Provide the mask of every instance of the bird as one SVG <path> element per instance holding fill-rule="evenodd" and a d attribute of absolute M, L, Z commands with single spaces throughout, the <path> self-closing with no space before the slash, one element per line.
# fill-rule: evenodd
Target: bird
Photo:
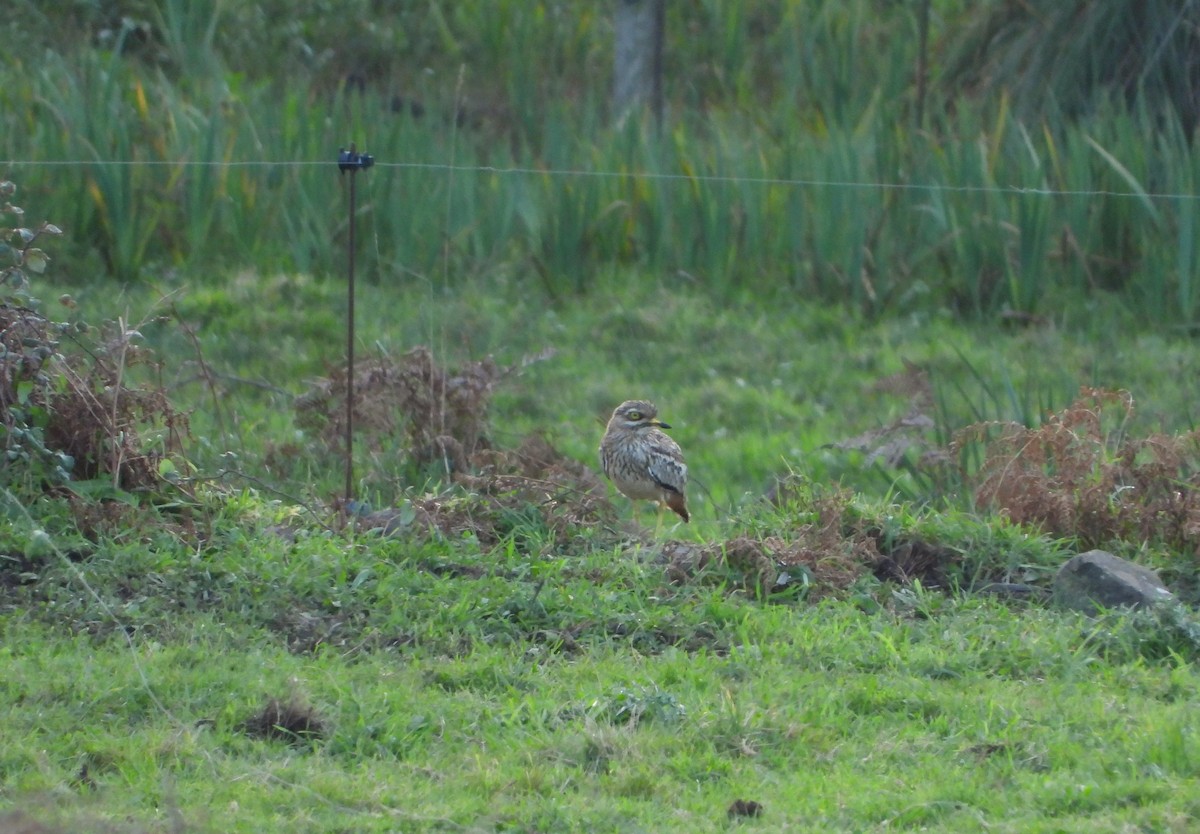
<path fill-rule="evenodd" d="M 622 494 L 635 501 L 641 499 L 654 501 L 671 509 L 687 523 L 690 519 L 685 493 L 687 469 L 680 446 L 664 432 L 671 425 L 658 419 L 656 405 L 644 400 L 627 400 L 617 407 L 609 420 L 599 448 L 600 461 L 604 472 Z"/>

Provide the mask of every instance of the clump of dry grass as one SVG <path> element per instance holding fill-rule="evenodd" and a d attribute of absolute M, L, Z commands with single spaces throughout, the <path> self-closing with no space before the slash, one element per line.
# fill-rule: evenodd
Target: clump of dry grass
<path fill-rule="evenodd" d="M 583 528 L 599 524 L 612 529 L 616 516 L 603 482 L 595 471 L 558 451 L 539 433 L 525 438 L 515 450 L 491 451 L 474 459 L 478 474 L 464 474 L 455 478 L 456 482 L 477 495 L 485 496 L 502 505 L 516 502 L 538 508 L 544 524 L 557 540 L 565 540 Z"/>
<path fill-rule="evenodd" d="M 384 534 L 441 535 L 451 538 L 471 537 L 484 546 L 493 546 L 512 534 L 514 527 L 538 528 L 547 544 L 564 546 L 590 527 L 613 528 L 616 517 L 602 481 L 592 469 L 559 453 L 542 435 L 527 436 L 516 449 L 496 449 L 489 436 L 488 408 L 497 383 L 519 371 L 519 367 L 500 367 L 490 357 L 450 371 L 436 364 L 428 347 L 416 347 L 397 359 L 381 355 L 358 365 L 355 374 L 353 402 L 355 431 L 369 449 L 389 452 L 401 467 L 405 461 L 418 466 L 435 465 L 447 474 L 448 490 L 407 501 L 404 506 L 372 513 L 357 522 L 360 527 L 381 530 Z M 298 423 L 315 432 L 329 450 L 341 450 L 344 441 L 347 380 L 345 370 L 338 370 L 297 401 Z"/>
<path fill-rule="evenodd" d="M 674 541 L 667 543 L 662 550 L 669 580 L 679 583 L 689 581 L 711 567 L 721 566 L 737 586 L 760 596 L 789 587 L 790 581 L 781 581 L 782 576 L 802 572 L 807 580 L 809 598 L 819 598 L 843 591 L 861 577 L 873 572 L 880 559 L 876 540 L 865 526 L 851 517 L 852 494 L 843 490 L 832 490 L 808 497 L 808 491 L 782 482 L 779 493 L 786 494 L 796 510 L 813 520 L 767 535 L 740 535 L 727 540 L 703 545 Z"/>
<path fill-rule="evenodd" d="M 61 364 L 65 386 L 50 401 L 52 416 L 46 432 L 48 443 L 72 456 L 75 461 L 75 479 L 111 478 L 115 485 L 127 490 L 146 490 L 161 485 L 160 464 L 169 455 L 182 452 L 183 440 L 189 430 L 187 416 L 174 408 L 161 387 L 132 385 L 126 373 L 132 365 L 148 361 L 148 357 L 131 342 L 137 333 L 117 325 L 99 347 L 84 357 L 73 357 Z"/>
<path fill-rule="evenodd" d="M 476 454 L 451 480 L 458 489 L 410 500 L 405 507 L 375 512 L 360 520 L 360 525 L 391 535 L 406 531 L 419 536 L 435 533 L 454 540 L 468 535 L 484 546 L 493 546 L 511 535 L 516 526 L 535 527 L 543 532 L 546 546 L 564 547 L 588 529 L 615 530 L 615 511 L 597 474 L 584 465 L 561 454 L 540 435 L 530 435 L 514 450 L 487 450 Z"/>
<path fill-rule="evenodd" d="M 376 451 L 401 439 L 399 451 L 421 466 L 441 460 L 449 471 L 461 471 L 470 456 L 491 448 L 486 419 L 488 407 L 497 383 L 515 370 L 497 365 L 491 357 L 469 363 L 452 373 L 437 365 L 429 349 L 420 345 L 399 358 L 382 355 L 358 363 L 355 368 L 353 408 L 356 441 L 360 436 L 369 449 Z M 297 422 L 301 427 L 315 432 L 329 448 L 341 450 L 345 438 L 347 375 L 345 368 L 337 368 L 296 401 Z"/>
<path fill-rule="evenodd" d="M 972 490 L 977 507 L 1003 512 L 1018 523 L 1039 527 L 1053 535 L 1078 539 L 1083 546 L 1092 547 L 1115 541 L 1152 541 L 1195 555 L 1200 549 L 1200 432 L 1132 438 L 1124 432 L 1135 411 L 1130 393 L 1085 388 L 1073 403 L 1034 429 L 1010 422 L 986 422 L 968 427 L 957 434 L 951 450 L 956 454 L 969 444 L 981 444 L 984 460 L 976 473 L 964 472 L 962 477 Z"/>

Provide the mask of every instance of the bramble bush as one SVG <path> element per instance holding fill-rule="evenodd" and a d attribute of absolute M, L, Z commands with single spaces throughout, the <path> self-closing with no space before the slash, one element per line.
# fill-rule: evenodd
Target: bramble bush
<path fill-rule="evenodd" d="M 57 226 L 47 221 L 32 228 L 24 224 L 25 211 L 11 201 L 18 190 L 12 181 L 2 181 L 0 185 L 0 212 L 6 220 L 0 228 L 0 258 L 7 263 L 0 274 L 0 438 L 3 442 L 5 467 L 0 472 L 0 484 L 9 486 L 26 479 L 55 482 L 67 481 L 74 462 L 70 455 L 46 445 L 45 433 L 50 419 L 46 404 L 53 388 L 56 364 L 62 359 L 59 350 L 61 333 L 74 326 L 67 322 L 52 322 L 37 311 L 41 303 L 30 292 L 30 275 L 44 273 L 50 259 L 39 243 L 44 238 L 63 234 Z"/>
<path fill-rule="evenodd" d="M 51 259 L 38 244 L 45 238 L 63 234 L 60 228 L 47 220 L 35 226 L 24 225 L 25 211 L 11 202 L 17 186 L 7 181 L 0 183 L 0 210 L 16 224 L 0 228 L 0 257 L 8 261 L 0 278 L 0 431 L 5 463 L 0 482 L 6 488 L 34 494 L 48 487 L 68 485 L 75 494 L 108 494 L 150 489 L 160 483 L 162 469 L 173 469 L 167 454 L 179 451 L 187 419 L 174 410 L 159 387 L 137 387 L 127 370 L 149 356 L 139 346 L 142 334 L 121 319 L 95 328 L 80 320 L 53 321 L 41 312 L 41 301 L 32 294 L 31 276 L 44 273 Z M 58 300 L 69 310 L 75 310 L 75 302 L 65 294 Z"/>

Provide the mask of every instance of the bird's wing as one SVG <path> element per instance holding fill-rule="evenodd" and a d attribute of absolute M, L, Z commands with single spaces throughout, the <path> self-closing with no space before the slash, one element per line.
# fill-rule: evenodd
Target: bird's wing
<path fill-rule="evenodd" d="M 663 438 L 668 442 L 656 441 L 648 447 L 648 471 L 651 477 L 661 488 L 673 492 L 682 493 L 686 485 L 687 477 L 687 469 L 678 446 L 668 438 Z"/>

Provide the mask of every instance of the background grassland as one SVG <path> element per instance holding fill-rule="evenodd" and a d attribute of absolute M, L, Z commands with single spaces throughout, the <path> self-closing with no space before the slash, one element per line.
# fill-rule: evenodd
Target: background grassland
<path fill-rule="evenodd" d="M 967 423 L 998 419 L 1036 426 L 1087 386 L 1132 391 L 1134 418 L 1103 426 L 1102 459 L 1128 438 L 1195 429 L 1196 165 L 1187 114 L 1170 96 L 1134 95 L 1090 61 L 1074 30 L 1133 34 L 1159 46 L 1138 90 L 1173 90 L 1188 50 L 1142 31 L 1192 32 L 1179 4 L 1143 3 L 1134 17 L 1093 2 L 1071 6 L 1090 26 L 1064 27 L 1060 2 L 1030 0 L 1057 39 L 1046 53 L 1013 5 L 932 0 L 927 98 L 915 92 L 922 3 L 693 0 L 668 4 L 667 117 L 662 126 L 608 112 L 612 28 L 605 4 L 475 0 L 447 3 L 133 0 L 51 4 L 20 0 L 0 10 L 0 151 L 31 225 L 46 216 L 65 230 L 30 289 L 50 320 L 124 321 L 61 342 L 66 355 L 106 359 L 109 343 L 154 348 L 123 380 L 163 388 L 192 423 L 177 465 L 187 478 L 135 496 L 99 478 L 48 491 L 39 478 L 0 473 L 0 831 L 719 831 L 1191 832 L 1199 816 L 1198 632 L 1189 615 L 1083 617 L 1041 605 L 1040 590 L 1088 531 L 1051 536 L 974 500 L 970 448 L 959 471 L 925 461 Z M 361 437 L 354 488 L 371 507 L 399 507 L 401 534 L 390 537 L 338 527 L 341 457 L 297 421 L 294 400 L 343 362 L 347 199 L 334 154 L 351 140 L 379 161 L 358 177 L 358 355 L 395 358 L 423 343 L 450 369 L 490 355 L 512 368 L 487 403 L 488 437 L 503 450 L 540 431 L 569 459 L 593 465 L 603 419 L 627 395 L 657 399 L 689 459 L 695 522 L 685 528 L 627 508 L 562 533 L 534 503 L 493 505 L 415 465 L 398 439 Z M 768 595 L 724 558 L 679 575 L 663 568 L 663 544 L 802 539 L 840 507 L 834 545 Z M 817 579 L 864 528 L 883 542 L 936 547 L 949 562 L 946 587 L 880 582 L 865 568 L 835 589 Z M 1194 550 L 1132 534 L 1103 544 L 1160 570 L 1190 604 L 1198 584 Z M 430 533 L 403 519 L 431 499 L 497 534 Z M 919 413 L 897 459 L 877 459 L 890 427 Z M 1056 71 L 1044 80 L 1007 76 L 1006 54 Z M 1029 585 L 1029 600 L 972 593 L 989 580 Z M 761 498 L 779 475 L 790 475 L 791 499 L 774 506 Z M 762 803 L 762 817 L 729 818 L 734 800 Z M 1186 464 L 1170 475 L 1190 495 Z"/>
<path fill-rule="evenodd" d="M 860 452 L 835 447 L 921 410 L 934 421 L 910 431 L 914 454 L 947 443 L 956 429 L 984 419 L 1034 424 L 1072 401 L 1081 387 L 1132 388 L 1136 407 L 1130 433 L 1184 432 L 1197 424 L 1196 404 L 1177 380 L 1195 375 L 1200 359 L 1183 339 L 1135 330 L 1120 310 L 1103 309 L 1078 330 L 1046 325 L 1013 330 L 995 325 L 964 326 L 945 314 L 869 320 L 847 307 L 817 308 L 800 300 L 721 302 L 684 281 L 660 281 L 627 271 L 607 274 L 585 303 L 550 304 L 520 282 L 487 281 L 457 288 L 362 285 L 357 301 L 361 357 L 398 357 L 414 345 L 427 343 L 441 362 L 454 368 L 487 354 L 514 371 L 498 384 L 491 404 L 490 437 L 500 448 L 512 448 L 535 430 L 572 458 L 591 464 L 614 396 L 647 396 L 659 402 L 687 452 L 697 489 L 693 498 L 701 526 L 718 521 L 790 471 L 817 481 L 838 480 L 880 498 L 907 482 L 899 469 L 876 463 L 867 443 Z M 177 357 L 160 376 L 175 401 L 193 404 L 191 457 L 215 469 L 218 454 L 230 449 L 258 460 L 272 445 L 316 443 L 297 427 L 292 401 L 342 361 L 346 308 L 344 285 L 300 276 L 241 273 L 217 288 L 182 280 L 109 298 L 105 286 L 69 288 L 78 309 L 126 315 L 163 356 Z M 335 457 L 290 457 L 255 473 L 276 488 L 291 490 L 301 483 L 316 496 L 338 493 L 342 470 Z M 397 475 L 395 450 L 373 455 L 368 441 L 360 447 L 359 487 L 386 503 L 408 485 Z M 920 382 L 905 379 L 908 363 L 926 371 L 934 401 L 925 403 Z M 217 376 L 216 402 L 198 359 Z"/>
<path fill-rule="evenodd" d="M 380 281 L 440 275 L 453 284 L 472 276 L 522 275 L 560 300 L 591 289 L 608 268 L 621 264 L 652 274 L 687 275 L 707 292 L 800 296 L 852 305 L 868 314 L 945 309 L 980 318 L 1008 311 L 1059 316 L 1085 296 L 1112 292 L 1143 320 L 1186 329 L 1196 316 L 1194 164 L 1186 127 L 1150 95 L 1132 105 L 1095 94 L 1082 121 L 1035 115 L 1001 91 L 982 99 L 953 94 L 940 60 L 972 17 L 953 3 L 932 4 L 929 97 L 916 124 L 917 18 L 910 4 L 846 3 L 677 4 L 669 21 L 668 119 L 660 130 L 635 117 L 616 129 L 607 105 L 611 30 L 608 16 L 559 4 L 407 4 L 336 15 L 318 4 L 275 14 L 266 6 L 131 3 L 124 17 L 95 9 L 74 37 L 55 31 L 46 13 L 18 3 L 7 13 L 16 26 L 59 46 L 58 52 L 10 51 L 7 56 L 2 156 L 25 167 L 24 185 L 74 236 L 70 255 L 78 267 L 132 280 L 149 267 L 218 273 L 230 265 L 329 274 L 343 265 L 336 229 L 344 213 L 333 167 L 337 148 L 351 141 L 378 157 L 362 202 L 363 267 Z"/>

